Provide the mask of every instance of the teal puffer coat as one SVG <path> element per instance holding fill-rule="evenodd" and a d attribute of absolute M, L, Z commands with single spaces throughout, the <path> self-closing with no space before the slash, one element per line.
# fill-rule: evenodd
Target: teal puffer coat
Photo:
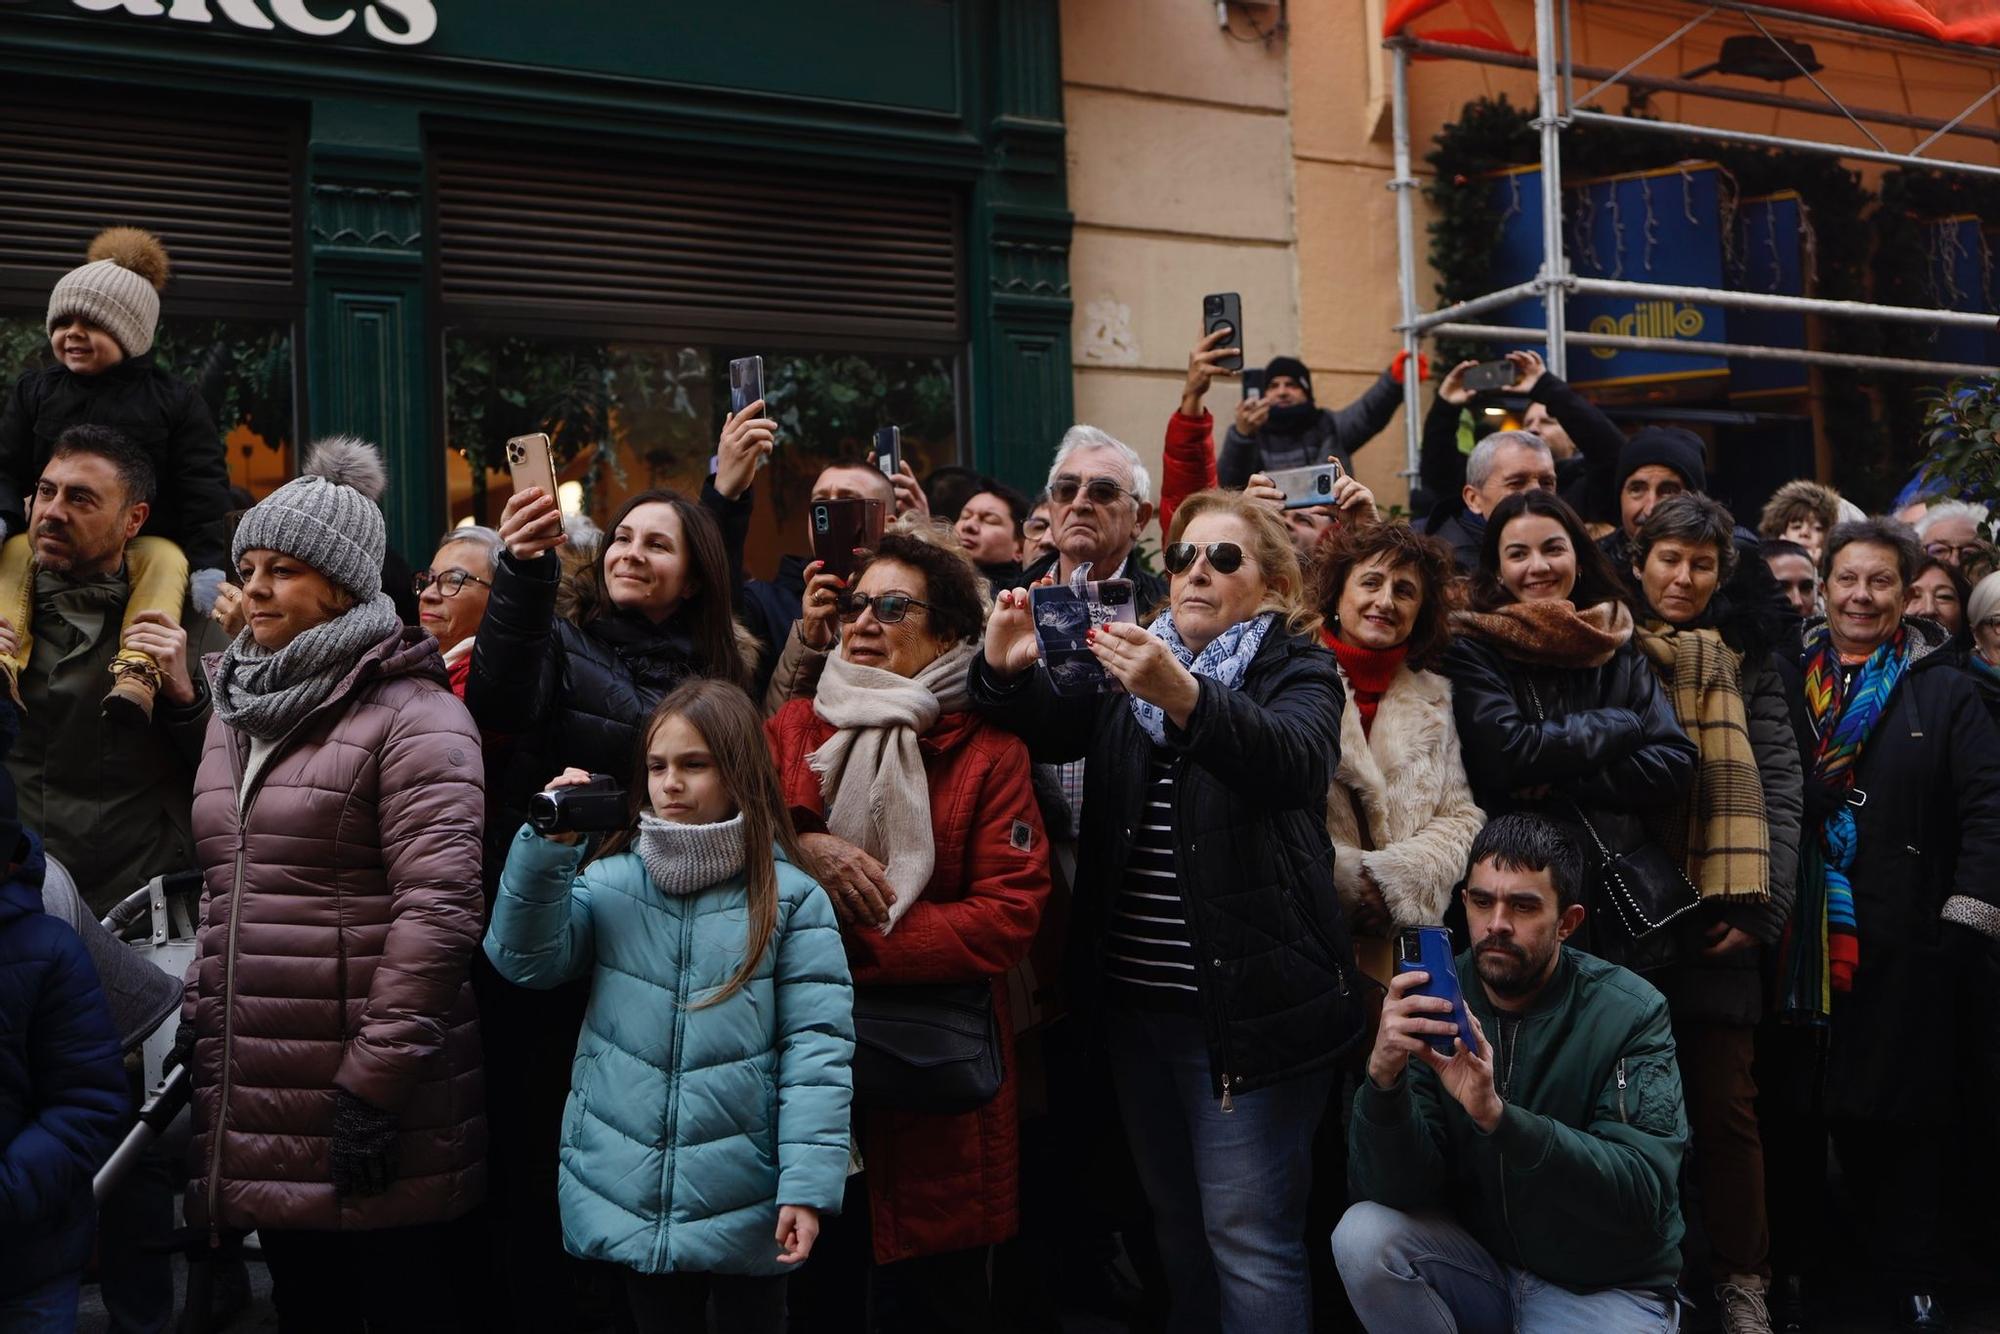
<path fill-rule="evenodd" d="M 519 985 L 546 989 L 589 974 L 592 992 L 574 1060 L 560 1149 L 559 1198 L 566 1250 L 580 1257 L 625 1265 L 642 1273 L 778 1274 L 777 1213 L 781 1203 L 838 1211 L 849 1159 L 852 1035 L 852 984 L 831 902 L 811 878 L 779 856 L 777 927 L 753 979 L 726 1000 L 707 1008 L 689 1008 L 726 984 L 740 963 L 748 924 L 743 876 L 680 897 L 652 885 L 637 854 L 627 852 L 578 869 L 583 850 L 550 842 L 523 828 L 512 842 L 484 949 L 500 974 Z"/>

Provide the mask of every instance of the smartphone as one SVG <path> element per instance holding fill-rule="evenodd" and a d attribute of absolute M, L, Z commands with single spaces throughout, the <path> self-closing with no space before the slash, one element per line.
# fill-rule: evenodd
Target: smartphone
<path fill-rule="evenodd" d="M 885 530 L 887 506 L 880 499 L 843 498 L 811 501 L 810 518 L 814 558 L 824 563 L 825 571 L 845 579 L 851 576 L 860 559 L 856 551 L 871 552 L 878 546 Z"/>
<path fill-rule="evenodd" d="M 1137 624 L 1136 594 L 1132 580 L 1111 579 L 1066 586 L 1038 586 L 1030 589 L 1030 607 L 1042 659 L 1058 695 L 1082 696 L 1123 691 L 1117 680 L 1108 674 L 1089 647 L 1085 636 L 1091 628 L 1115 622 Z"/>
<path fill-rule="evenodd" d="M 1330 461 L 1324 464 L 1298 468 L 1278 470 L 1268 475 L 1284 494 L 1283 508 L 1288 510 L 1333 503 L 1334 486 L 1343 475 L 1343 469 L 1337 461 Z"/>
<path fill-rule="evenodd" d="M 1219 368 L 1237 371 L 1244 369 L 1241 311 L 1240 294 L 1232 292 L 1206 295 L 1203 299 L 1203 335 L 1207 336 L 1224 327 L 1232 330 L 1224 345 L 1233 346 L 1240 349 L 1235 356 L 1218 360 L 1213 364 Z"/>
<path fill-rule="evenodd" d="M 1247 402 L 1256 400 L 1262 397 L 1266 379 L 1265 371 L 1261 368 L 1248 368 L 1241 371 L 1242 399 Z"/>
<path fill-rule="evenodd" d="M 1481 362 L 1467 370 L 1461 377 L 1461 383 L 1468 390 L 1474 392 L 1486 392 L 1504 389 L 1515 382 L 1518 377 L 1518 369 L 1511 361 L 1503 360 Z"/>
<path fill-rule="evenodd" d="M 536 487 L 543 488 L 552 499 L 559 496 L 551 449 L 551 438 L 544 432 L 509 438 L 506 447 L 506 457 L 514 491 L 518 493 Z"/>
<path fill-rule="evenodd" d="M 751 356 L 732 360 L 729 365 L 731 404 L 732 415 L 765 397 L 763 357 Z"/>
<path fill-rule="evenodd" d="M 903 458 L 899 427 L 892 425 L 879 428 L 874 436 L 874 454 L 879 469 L 887 476 L 893 478 L 899 473 Z"/>
<path fill-rule="evenodd" d="M 1395 972 L 1425 971 L 1429 978 L 1414 994 L 1449 1000 L 1454 1008 L 1449 1016 L 1436 1015 L 1458 1025 L 1457 1038 L 1462 1038 L 1469 1050 L 1477 1050 L 1477 1043 L 1456 970 L 1449 931 L 1441 926 L 1405 927 L 1398 933 Z M 1428 1042 L 1440 1055 L 1448 1058 L 1454 1054 L 1454 1036 L 1432 1035 Z"/>

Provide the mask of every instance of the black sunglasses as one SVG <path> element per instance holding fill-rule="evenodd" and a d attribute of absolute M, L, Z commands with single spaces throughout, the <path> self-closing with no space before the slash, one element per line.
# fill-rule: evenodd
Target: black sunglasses
<path fill-rule="evenodd" d="M 1191 568 L 1198 554 L 1205 553 L 1209 565 L 1215 573 L 1225 575 L 1235 572 L 1243 564 L 1244 554 L 1240 545 L 1232 542 L 1215 542 L 1204 546 L 1185 542 L 1168 544 L 1163 554 L 1164 567 L 1172 574 L 1179 575 Z"/>
<path fill-rule="evenodd" d="M 1122 496 L 1133 495 L 1131 491 L 1106 478 L 1091 479 L 1087 484 L 1073 477 L 1060 477 L 1049 488 L 1050 498 L 1058 505 L 1071 505 L 1081 491 L 1092 505 L 1108 506 Z"/>
<path fill-rule="evenodd" d="M 836 610 L 840 620 L 851 623 L 872 607 L 876 620 L 883 625 L 899 623 L 904 619 L 909 608 L 913 606 L 929 609 L 930 604 L 905 594 L 894 593 L 875 595 L 844 592 L 837 595 Z"/>
<path fill-rule="evenodd" d="M 492 587 L 491 582 L 459 569 L 451 569 L 437 575 L 427 570 L 415 573 L 412 584 L 414 594 L 421 596 L 432 582 L 437 585 L 442 596 L 449 598 L 457 595 L 468 581 L 488 588 Z"/>

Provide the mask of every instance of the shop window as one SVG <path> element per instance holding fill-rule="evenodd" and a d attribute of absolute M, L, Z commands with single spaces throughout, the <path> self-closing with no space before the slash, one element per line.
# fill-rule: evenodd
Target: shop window
<path fill-rule="evenodd" d="M 289 322 L 268 319 L 183 317 L 163 316 L 156 334 L 154 353 L 157 365 L 195 385 L 207 402 L 225 443 L 231 483 L 259 500 L 294 475 L 293 444 L 296 439 L 292 334 Z M 0 375 L 8 391 L 22 372 L 52 363 L 51 351 L 42 313 L 0 313 Z"/>
<path fill-rule="evenodd" d="M 779 442 L 756 487 L 755 521 L 746 548 L 746 568 L 768 572 L 781 554 L 804 549 L 803 515 L 815 477 L 830 461 L 868 458 L 875 428 L 892 423 L 902 428 L 905 454 L 917 475 L 960 460 L 954 364 L 946 357 L 864 353 L 774 352 L 769 348 L 628 341 L 581 340 L 453 329 L 445 338 L 447 469 L 452 521 L 496 524 L 511 487 L 504 461 L 504 442 L 513 435 L 546 430 L 554 442 L 567 507 L 602 525 L 625 498 L 649 487 L 670 487 L 694 496 L 703 483 L 728 406 L 728 361 L 752 353 L 765 357 L 769 413 L 779 424 Z"/>

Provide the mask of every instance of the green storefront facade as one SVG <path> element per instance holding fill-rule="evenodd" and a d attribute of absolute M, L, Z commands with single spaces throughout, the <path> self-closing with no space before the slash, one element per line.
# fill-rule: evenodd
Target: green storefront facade
<path fill-rule="evenodd" d="M 289 439 L 350 432 L 381 442 L 391 463 L 391 539 L 413 558 L 465 507 L 446 476 L 448 452 L 493 444 L 447 438 L 470 410 L 447 404 L 448 361 L 542 337 L 670 348 L 705 386 L 722 354 L 783 348 L 828 377 L 845 365 L 920 363 L 950 377 L 942 455 L 1031 487 L 1071 414 L 1068 247 L 1057 0 L 766 0 L 728 5 L 652 0 L 0 0 L 0 312 L 24 321 L 99 225 L 155 225 L 177 255 L 166 311 L 226 318 L 252 310 L 290 340 L 293 413 Z M 691 436 L 712 430 L 711 397 L 673 390 Z M 206 171 L 218 184 L 189 200 L 187 182 Z M 584 368 L 607 385 L 629 373 Z"/>

